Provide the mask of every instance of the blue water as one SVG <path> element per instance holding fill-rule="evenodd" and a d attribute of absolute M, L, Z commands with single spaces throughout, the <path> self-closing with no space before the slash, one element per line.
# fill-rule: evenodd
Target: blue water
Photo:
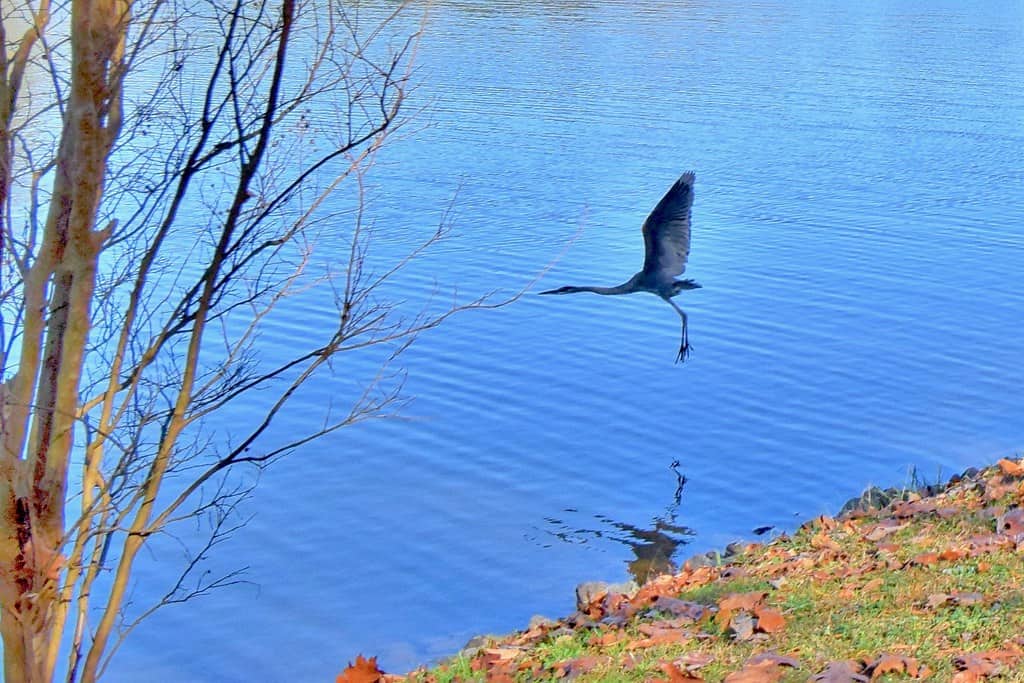
<path fill-rule="evenodd" d="M 386 669 L 400 671 L 453 653 L 473 634 L 520 629 L 535 612 L 555 616 L 572 611 L 574 584 L 593 578 L 622 580 L 639 553 L 675 550 L 675 560 L 746 537 L 759 525 L 784 530 L 837 507 L 868 485 L 909 485 L 911 468 L 928 481 L 1024 448 L 1024 344 L 1020 275 L 1024 267 L 1024 8 L 1019 2 L 719 2 L 434 3 L 418 55 L 415 132 L 386 148 L 369 180 L 375 256 L 383 262 L 435 228 L 450 203 L 455 234 L 410 268 L 390 292 L 417 306 L 427 300 L 519 291 L 560 255 L 537 289 L 567 284 L 618 284 L 642 263 L 641 222 L 679 173 L 697 170 L 693 244 L 687 273 L 705 286 L 676 299 L 689 312 L 693 358 L 675 366 L 679 318 L 651 295 L 539 297 L 531 293 L 501 310 L 468 313 L 425 335 L 404 355 L 408 420 L 367 422 L 326 437 L 268 471 L 244 511 L 254 519 L 213 555 L 212 570 L 249 566 L 246 584 L 159 613 L 131 635 L 111 667 L 111 680 L 214 681 L 326 681 L 358 653 L 378 655 Z M 360 363 L 312 387 L 281 429 L 284 435 L 315 424 L 324 401 L 351 395 Z M 270 355 L 331 315 L 307 300 L 262 348 Z M 155 556 L 140 571 L 139 596 L 172 577 L 173 557 Z M 674 460 L 687 481 L 679 497 Z"/>

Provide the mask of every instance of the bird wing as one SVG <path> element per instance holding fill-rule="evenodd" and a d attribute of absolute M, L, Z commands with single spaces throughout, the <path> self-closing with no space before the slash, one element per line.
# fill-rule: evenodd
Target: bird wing
<path fill-rule="evenodd" d="M 691 211 L 695 173 L 690 171 L 682 175 L 659 202 L 645 221 L 642 229 L 645 245 L 645 256 L 643 272 L 648 275 L 660 274 L 671 278 L 684 273 L 690 247 L 690 235 Z"/>

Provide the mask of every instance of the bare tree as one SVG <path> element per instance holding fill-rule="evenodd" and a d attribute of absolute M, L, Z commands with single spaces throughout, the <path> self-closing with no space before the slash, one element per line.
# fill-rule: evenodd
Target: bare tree
<path fill-rule="evenodd" d="M 207 551 L 237 525 L 233 513 L 250 485 L 231 474 L 239 465 L 262 467 L 317 437 L 395 408 L 401 384 L 388 365 L 415 336 L 460 309 L 492 305 L 481 298 L 408 315 L 386 297 L 386 283 L 412 258 L 444 234 L 444 225 L 397 261 L 370 265 L 363 214 L 363 175 L 380 147 L 402 124 L 418 25 L 399 20 L 400 6 L 321 0 L 88 0 L 5 0 L 0 31 L 0 193 L 3 279 L 0 289 L 3 448 L 0 454 L 0 594 L 5 676 L 7 681 L 96 680 L 134 624 L 161 605 L 188 599 L 236 578 L 192 576 Z M 379 370 L 345 408 L 328 410 L 308 433 L 268 440 L 273 423 L 309 380 L 330 370 L 339 353 L 381 349 Z M 180 579 L 157 604 L 128 614 L 126 592 L 140 549 L 175 522 L 199 516 L 211 522 L 208 543 L 191 554 Z M 258 353 L 257 338 L 293 296 L 303 297 L 316 285 L 335 306 L 330 325 L 296 334 L 291 357 L 268 360 Z M 311 259 L 320 229 L 344 220 L 347 249 L 336 272 L 314 272 Z M 254 416 L 227 444 L 202 428 L 208 419 L 243 402 Z"/>

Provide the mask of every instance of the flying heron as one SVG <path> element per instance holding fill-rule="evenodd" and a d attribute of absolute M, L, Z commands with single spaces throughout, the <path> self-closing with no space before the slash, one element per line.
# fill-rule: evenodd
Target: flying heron
<path fill-rule="evenodd" d="M 687 330 L 687 314 L 671 299 L 683 290 L 701 288 L 700 284 L 690 279 L 676 280 L 685 270 L 690 247 L 690 221 L 695 173 L 691 171 L 683 174 L 668 191 L 653 210 L 644 223 L 642 230 L 645 246 L 645 256 L 643 268 L 626 282 L 615 287 L 585 286 L 564 286 L 557 289 L 545 291 L 539 294 L 566 294 L 582 292 L 590 292 L 603 295 L 617 295 L 638 292 L 648 292 L 658 296 L 674 308 L 682 321 L 681 343 L 676 362 L 683 362 L 690 353 Z"/>

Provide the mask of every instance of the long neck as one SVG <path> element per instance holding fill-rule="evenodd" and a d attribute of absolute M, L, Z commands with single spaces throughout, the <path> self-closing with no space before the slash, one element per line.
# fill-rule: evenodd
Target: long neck
<path fill-rule="evenodd" d="M 586 286 L 578 287 L 577 290 L 581 292 L 590 292 L 602 295 L 616 295 L 630 293 L 637 291 L 631 287 L 632 282 L 628 282 L 613 287 L 591 286 Z"/>
<path fill-rule="evenodd" d="M 619 285 L 610 287 L 590 286 L 579 287 L 577 291 L 582 291 L 591 292 L 602 295 L 615 295 L 626 294 L 639 291 L 638 284 L 639 274 L 632 277 L 627 281 Z"/>

